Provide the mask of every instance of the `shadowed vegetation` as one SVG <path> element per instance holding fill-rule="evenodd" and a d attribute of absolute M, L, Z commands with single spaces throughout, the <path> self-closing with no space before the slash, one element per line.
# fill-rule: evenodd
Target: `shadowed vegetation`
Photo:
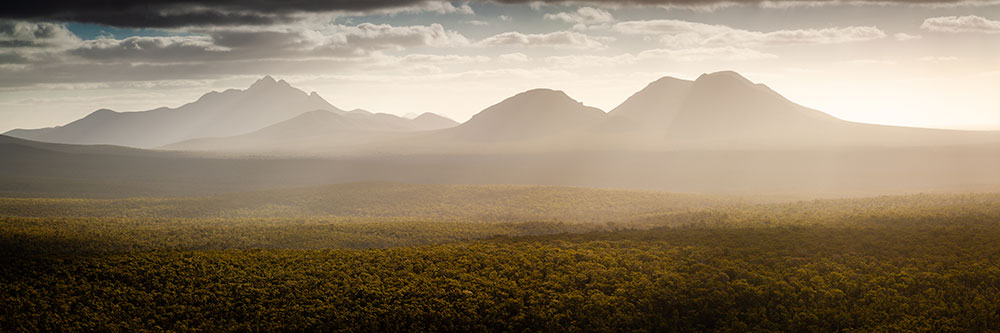
<path fill-rule="evenodd" d="M 4 330 L 129 330 L 152 329 L 187 330 L 630 330 L 667 331 L 742 330 L 978 331 L 996 329 L 1000 323 L 1000 218 L 1000 194 L 949 194 L 765 203 L 728 198 L 654 193 L 561 188 L 501 186 L 427 186 L 388 184 L 350 184 L 332 187 L 248 193 L 199 198 L 100 200 L 54 199 L 3 199 L 0 229 L 3 260 L 0 297 L 0 327 Z"/>

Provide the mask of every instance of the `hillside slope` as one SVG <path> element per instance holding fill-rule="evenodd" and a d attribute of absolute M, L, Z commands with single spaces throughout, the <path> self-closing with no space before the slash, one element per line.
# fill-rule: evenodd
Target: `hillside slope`
<path fill-rule="evenodd" d="M 307 111 L 324 110 L 339 113 L 345 112 L 330 104 L 316 93 L 308 94 L 292 86 L 283 80 L 277 81 L 267 75 L 245 90 L 230 89 L 222 92 L 209 92 L 194 102 L 175 108 L 159 108 L 147 111 L 131 112 L 118 112 L 106 109 L 98 110 L 83 118 L 63 126 L 31 130 L 21 129 L 9 131 L 5 135 L 37 141 L 60 143 L 85 144 L 108 144 L 144 148 L 156 147 L 192 138 L 229 136 L 246 133 L 293 117 Z"/>

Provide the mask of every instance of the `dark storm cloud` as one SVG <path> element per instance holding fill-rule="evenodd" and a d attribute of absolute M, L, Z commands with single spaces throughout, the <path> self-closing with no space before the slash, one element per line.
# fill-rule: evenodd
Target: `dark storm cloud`
<path fill-rule="evenodd" d="M 320 31 L 301 26 L 287 27 L 217 27 L 190 30 L 197 35 L 163 37 L 133 36 L 122 39 L 100 38 L 76 43 L 75 47 L 67 50 L 67 54 L 92 61 L 107 63 L 122 62 L 174 63 L 196 61 L 223 61 L 265 59 L 300 59 L 314 57 L 358 57 L 369 56 L 379 51 L 431 46 L 463 46 L 470 42 L 458 32 L 447 30 L 439 23 L 425 26 L 393 26 L 385 24 L 363 23 L 355 26 L 341 25 L 327 25 Z"/>
<path fill-rule="evenodd" d="M 553 4 L 589 4 L 620 5 L 624 6 L 633 5 L 678 5 L 683 6 L 728 3 L 754 5 L 767 2 L 788 3 L 814 3 L 818 4 L 827 3 L 833 4 L 844 3 L 888 3 L 911 4 L 951 4 L 977 2 L 981 0 L 866 0 L 761 0 L 491 0 L 498 3 L 515 4 L 544 3 Z"/>
<path fill-rule="evenodd" d="M 145 28 L 164 28 L 188 26 L 219 25 L 264 25 L 294 21 L 296 14 L 338 11 L 362 11 L 403 7 L 425 2 L 421 0 L 335 0 L 315 1 L 301 0 L 293 1 L 271 0 L 215 0 L 201 1 L 179 0 L 151 0 L 143 1 L 121 0 L 51 0 L 47 1 L 0 1 L 0 18 L 30 20 L 60 21 L 90 23 L 122 27 Z"/>
<path fill-rule="evenodd" d="M 301 14 L 342 11 L 361 12 L 402 8 L 426 3 L 426 0 L 325 0 L 321 1 L 299 0 L 214 0 L 202 1 L 180 0 L 151 0 L 143 1 L 121 0 L 49 0 L 45 1 L 0 1 L 0 18 L 24 20 L 76 22 L 135 28 L 166 28 L 190 26 L 253 25 L 265 25 L 290 22 L 300 19 Z M 544 0 L 540 2 L 557 4 L 581 3 L 611 5 L 703 5 L 719 3 L 734 3 L 757 4 L 764 0 Z M 940 4 L 971 2 L 967 0 L 799 0 L 781 1 L 776 2 L 805 3 L 863 3 L 867 2 L 878 3 Z M 518 4 L 539 2 L 535 0 L 492 0 L 499 3 Z"/>

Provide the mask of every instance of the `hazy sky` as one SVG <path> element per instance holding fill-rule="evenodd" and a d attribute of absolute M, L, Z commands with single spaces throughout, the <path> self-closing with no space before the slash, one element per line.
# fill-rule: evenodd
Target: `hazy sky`
<path fill-rule="evenodd" d="M 736 70 L 756 82 L 766 84 L 796 102 L 848 120 L 912 126 L 1000 130 L 1000 1 L 854 1 L 718 2 L 710 0 L 666 0 L 570 2 L 486 1 L 459 2 L 402 0 L 297 2 L 216 0 L 198 6 L 166 0 L 141 5 L 113 2 L 44 1 L 0 3 L 0 131 L 61 125 L 101 108 L 132 112 L 191 102 L 207 91 L 246 87 L 264 74 L 286 79 L 301 90 L 315 91 L 340 108 L 399 114 L 435 112 L 463 121 L 484 108 L 521 91 L 541 87 L 563 90 L 576 100 L 608 111 L 656 78 L 670 76 L 692 79 L 705 72 Z"/>

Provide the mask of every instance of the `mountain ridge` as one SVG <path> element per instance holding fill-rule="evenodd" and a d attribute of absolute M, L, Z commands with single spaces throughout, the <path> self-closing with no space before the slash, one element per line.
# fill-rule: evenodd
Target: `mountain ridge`
<path fill-rule="evenodd" d="M 191 138 L 235 135 L 252 131 L 310 110 L 323 109 L 335 112 L 344 112 L 315 94 L 308 94 L 292 86 L 284 80 L 278 81 L 268 76 L 258 80 L 245 90 L 230 89 L 220 92 L 213 91 L 205 94 L 194 101 L 175 108 L 162 107 L 144 111 L 120 112 L 107 109 L 100 109 L 80 119 L 62 126 L 30 130 L 18 129 L 10 131 L 5 134 L 26 139 L 46 142 L 86 144 L 109 144 L 145 148 L 151 148 Z"/>
<path fill-rule="evenodd" d="M 754 82 L 732 70 L 701 74 L 694 81 L 665 76 L 651 82 L 608 112 L 585 105 L 559 90 L 540 88 L 521 92 L 485 108 L 462 124 L 434 113 L 410 114 L 406 117 L 357 109 L 346 111 L 336 108 L 314 92 L 307 94 L 284 81 L 266 75 L 244 90 L 230 89 L 206 93 L 197 100 L 177 108 L 161 108 L 137 112 L 123 112 L 101 109 L 62 127 L 38 130 L 42 133 L 64 128 L 83 128 L 89 133 L 112 127 L 121 136 L 133 138 L 139 145 L 110 140 L 79 140 L 70 143 L 103 143 L 137 147 L 221 151 L 237 148 L 242 151 L 266 147 L 269 151 L 298 150 L 308 146 L 322 151 L 397 153 L 444 151 L 460 147 L 458 151 L 579 150 L 605 150 L 638 149 L 649 150 L 743 148 L 780 148 L 817 146 L 942 146 L 1000 142 L 1000 133 L 912 128 L 850 122 L 792 102 L 766 85 Z M 170 117 L 177 114 L 191 115 L 197 120 L 179 128 Z M 174 130 L 172 139 L 142 140 L 165 130 Z M 7 133 L 23 138 L 42 141 L 30 131 L 16 130 Z M 274 96 L 291 96 L 291 108 L 267 99 Z M 226 130 L 219 128 L 238 121 L 254 124 Z M 147 126 L 121 126 L 137 119 L 147 122 Z M 70 135 L 59 137 L 54 142 L 74 141 Z M 257 107 L 256 112 L 246 112 L 248 107 Z M 414 135 L 396 135 L 408 131 Z"/>
<path fill-rule="evenodd" d="M 493 140 L 510 141 L 528 140 L 554 136 L 581 130 L 595 125 L 607 116 L 601 109 L 583 105 L 583 103 L 571 98 L 564 91 L 542 88 L 538 88 L 519 93 L 481 111 L 465 122 L 448 131 L 457 138 L 484 141 Z"/>
<path fill-rule="evenodd" d="M 454 126 L 457 122 L 432 113 L 425 113 L 422 119 L 408 119 L 385 113 L 372 113 L 364 110 L 356 109 L 348 112 L 335 112 L 324 110 L 313 110 L 249 133 L 233 136 L 209 138 L 196 138 L 165 145 L 159 148 L 171 150 L 210 151 L 243 151 L 266 150 L 270 152 L 291 151 L 301 151 L 311 149 L 323 150 L 333 147 L 342 147 L 376 141 L 404 133 L 436 130 Z"/>

